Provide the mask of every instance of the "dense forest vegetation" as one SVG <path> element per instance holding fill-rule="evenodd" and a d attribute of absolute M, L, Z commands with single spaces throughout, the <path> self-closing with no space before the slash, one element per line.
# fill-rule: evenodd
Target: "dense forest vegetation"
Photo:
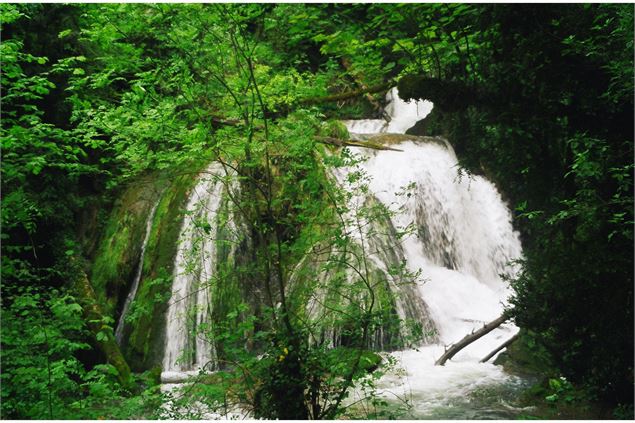
<path fill-rule="evenodd" d="M 295 317 L 295 297 L 288 297 L 291 270 L 310 246 L 336 238 L 339 247 L 350 248 L 335 221 L 346 213 L 336 206 L 342 193 L 326 177 L 321 163 L 343 159 L 327 154 L 325 140 L 348 138 L 336 120 L 379 116 L 385 90 L 396 85 L 403 99 L 427 99 L 435 103 L 432 114 L 408 131 L 415 135 L 442 135 L 453 144 L 465 172 L 486 176 L 497 184 L 514 212 L 514 224 L 521 234 L 524 251 L 521 276 L 509 281 L 515 292 L 508 312 L 522 332 L 515 348 L 550 382 L 540 393 L 552 403 L 600 403 L 608 418 L 633 418 L 633 30 L 633 5 L 624 4 L 495 5 L 477 4 L 117 4 L 1 4 L 2 265 L 1 396 L 3 418 L 155 418 L 163 398 L 157 384 L 157 370 L 147 364 L 148 341 L 140 338 L 147 329 L 136 329 L 128 346 L 120 350 L 114 342 L 114 325 L 128 282 L 112 286 L 102 275 L 120 272 L 119 263 L 132 263 L 139 254 L 111 248 L 106 259 L 99 245 L 103 233 L 115 234 L 108 220 L 125 190 L 145 179 L 162 189 L 216 160 L 239 175 L 244 194 L 236 203 L 253 241 L 253 258 L 236 277 L 265 293 L 250 315 L 236 299 L 227 297 L 220 354 L 247 374 L 230 367 L 192 395 L 222 400 L 230 390 L 252 404 L 256 418 L 338 418 L 348 389 L 376 366 L 368 341 L 377 328 L 393 324 L 375 299 L 388 294 L 373 289 L 367 273 L 356 289 L 371 292 L 372 305 L 346 310 L 357 325 L 348 331 L 346 355 L 306 341 L 302 320 Z M 160 302 L 169 273 L 157 265 L 147 296 Z M 177 208 L 166 200 L 155 212 L 172 218 Z M 388 212 L 371 206 L 361 211 L 369 220 Z M 256 344 L 245 350 L 244 333 Z"/>

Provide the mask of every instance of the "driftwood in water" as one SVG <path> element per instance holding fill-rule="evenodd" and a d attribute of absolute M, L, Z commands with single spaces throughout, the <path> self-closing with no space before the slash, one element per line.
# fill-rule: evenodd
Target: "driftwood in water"
<path fill-rule="evenodd" d="M 491 359 L 498 352 L 512 344 L 518 337 L 518 333 L 512 337 L 499 346 L 480 361 L 482 363 L 484 363 Z"/>
<path fill-rule="evenodd" d="M 88 327 L 95 338 L 96 344 L 105 356 L 109 364 L 116 368 L 118 372 L 118 379 L 124 388 L 130 388 L 132 385 L 131 371 L 115 339 L 111 329 L 104 329 L 103 319 L 104 315 L 99 304 L 92 286 L 85 272 L 81 269 L 79 265 L 74 265 L 74 270 L 78 274 L 73 283 L 73 288 L 83 309 L 83 313 Z"/>
<path fill-rule="evenodd" d="M 388 90 L 395 82 L 387 82 L 385 83 L 351 91 L 333 95 L 306 98 L 297 100 L 299 104 L 307 105 L 323 103 L 328 102 L 334 102 L 354 98 L 363 95 L 371 93 L 375 93 Z"/>
<path fill-rule="evenodd" d="M 503 315 L 487 324 L 480 329 L 466 336 L 455 344 L 453 344 L 435 363 L 435 365 L 444 365 L 446 361 L 450 359 L 461 350 L 470 344 L 482 337 L 496 328 L 509 319 L 506 315 Z"/>
<path fill-rule="evenodd" d="M 358 147 L 369 148 L 378 150 L 403 151 L 395 148 L 390 147 L 377 143 L 373 143 L 372 141 L 368 141 L 346 140 L 338 138 L 321 136 L 315 136 L 314 139 L 321 143 L 332 145 L 340 147 L 345 146 L 353 146 Z"/>

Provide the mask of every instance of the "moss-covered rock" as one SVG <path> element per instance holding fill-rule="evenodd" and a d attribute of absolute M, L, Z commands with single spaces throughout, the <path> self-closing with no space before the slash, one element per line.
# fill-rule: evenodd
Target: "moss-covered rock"
<path fill-rule="evenodd" d="M 159 195 L 161 182 L 156 175 L 147 175 L 129 186 L 116 201 L 102 233 L 90 273 L 90 278 L 97 297 L 102 305 L 105 315 L 115 318 L 122 307 L 137 267 L 144 236 L 146 219 L 152 207 L 156 202 Z"/>
<path fill-rule="evenodd" d="M 320 135 L 323 136 L 335 138 L 343 140 L 348 140 L 350 137 L 349 131 L 343 123 L 337 120 L 329 120 L 324 123 L 320 129 Z"/>

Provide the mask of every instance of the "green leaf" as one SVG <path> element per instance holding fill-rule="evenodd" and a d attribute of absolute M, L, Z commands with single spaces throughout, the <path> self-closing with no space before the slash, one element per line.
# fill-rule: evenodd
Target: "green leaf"
<path fill-rule="evenodd" d="M 67 29 L 60 32 L 59 31 L 58 38 L 60 38 L 61 39 L 67 37 L 72 34 L 72 30 L 71 29 Z"/>

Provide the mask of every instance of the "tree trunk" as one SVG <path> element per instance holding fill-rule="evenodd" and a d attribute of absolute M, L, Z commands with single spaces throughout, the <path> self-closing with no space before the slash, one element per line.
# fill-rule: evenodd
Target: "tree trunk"
<path fill-rule="evenodd" d="M 482 363 L 484 363 L 491 359 L 493 356 L 501 350 L 507 347 L 515 341 L 518 337 L 518 333 L 513 336 L 513 337 L 509 339 L 499 346 L 480 361 Z"/>
<path fill-rule="evenodd" d="M 116 368 L 118 372 L 118 379 L 124 388 L 131 388 L 132 384 L 131 371 L 113 336 L 112 329 L 103 330 L 103 319 L 104 315 L 99 304 L 94 291 L 86 274 L 77 264 L 74 269 L 77 273 L 77 276 L 73 282 L 73 288 L 83 309 L 84 317 L 86 319 L 88 327 L 95 338 L 96 343 L 99 348 L 106 357 L 108 362 Z"/>
<path fill-rule="evenodd" d="M 307 105 L 316 104 L 327 102 L 334 102 L 353 98 L 369 93 L 374 93 L 384 91 L 389 89 L 394 83 L 390 81 L 385 83 L 373 86 L 347 92 L 339 94 L 332 95 L 319 97 L 313 97 L 301 99 L 297 100 L 299 104 Z"/>
<path fill-rule="evenodd" d="M 330 137 L 319 136 L 315 136 L 314 139 L 319 142 L 322 143 L 341 147 L 342 146 L 353 146 L 358 147 L 369 148 L 379 150 L 384 150 L 397 151 L 402 152 L 403 150 L 398 149 L 382 145 L 378 143 L 374 143 L 371 141 L 366 141 L 346 140 L 338 138 Z"/>
<path fill-rule="evenodd" d="M 446 361 L 450 359 L 461 350 L 470 344 L 482 337 L 509 319 L 506 315 L 503 315 L 487 324 L 480 329 L 466 336 L 458 342 L 450 347 L 435 363 L 435 365 L 444 365 Z"/>

